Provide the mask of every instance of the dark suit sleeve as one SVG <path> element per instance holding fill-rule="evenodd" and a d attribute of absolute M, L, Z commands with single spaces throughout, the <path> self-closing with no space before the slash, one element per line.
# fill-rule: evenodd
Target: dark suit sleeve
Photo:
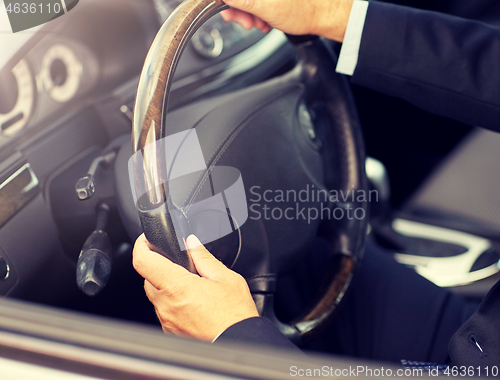
<path fill-rule="evenodd" d="M 483 376 L 488 366 L 491 375 L 491 370 L 500 363 L 500 281 L 498 281 L 485 297 L 475 312 L 469 319 L 454 335 L 449 344 L 449 352 L 453 365 L 458 366 L 481 366 Z"/>
<path fill-rule="evenodd" d="M 418 10 L 406 7 L 376 2 L 371 2 L 369 6 L 363 32 L 356 69 L 352 77 L 352 82 L 386 94 L 404 99 L 427 111 L 466 123 L 500 131 L 500 29 L 484 24 L 434 12 Z"/>
<path fill-rule="evenodd" d="M 261 317 L 257 317 L 247 319 L 235 324 L 227 329 L 216 339 L 214 343 L 232 341 L 240 341 L 246 343 L 251 343 L 260 345 L 264 345 L 301 352 L 298 347 L 288 340 L 268 319 Z"/>

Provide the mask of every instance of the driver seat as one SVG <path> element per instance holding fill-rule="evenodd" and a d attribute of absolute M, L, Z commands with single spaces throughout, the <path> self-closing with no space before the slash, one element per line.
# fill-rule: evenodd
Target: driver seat
<path fill-rule="evenodd" d="M 404 213 L 415 218 L 433 219 L 434 224 L 467 232 L 495 240 L 500 242 L 500 203 L 498 199 L 500 188 L 500 134 L 482 129 L 475 129 L 470 133 L 414 194 L 403 208 Z"/>

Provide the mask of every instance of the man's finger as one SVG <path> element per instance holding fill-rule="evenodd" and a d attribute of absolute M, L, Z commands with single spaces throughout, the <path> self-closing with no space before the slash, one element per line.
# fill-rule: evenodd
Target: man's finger
<path fill-rule="evenodd" d="M 212 279 L 216 279 L 220 275 L 222 275 L 229 269 L 217 259 L 206 249 L 195 235 L 191 235 L 187 238 L 186 242 L 188 249 L 196 269 L 199 275 L 205 278 Z"/>
<path fill-rule="evenodd" d="M 174 263 L 165 257 L 151 250 L 143 233 L 136 241 L 133 252 L 133 265 L 135 269 L 140 275 L 151 283 L 155 288 L 160 289 L 165 287 L 167 283 L 166 281 L 171 282 L 187 275 L 193 275 L 181 266 Z"/>
<path fill-rule="evenodd" d="M 237 11 L 236 10 L 233 14 L 232 21 L 239 23 L 242 27 L 248 30 L 252 29 L 254 26 L 254 19 L 252 15 L 245 12 Z"/>
<path fill-rule="evenodd" d="M 225 10 L 220 13 L 223 19 L 227 22 L 233 21 L 234 13 L 238 11 L 232 9 L 228 9 L 226 10 Z"/>
<path fill-rule="evenodd" d="M 259 18 L 254 16 L 254 24 L 257 29 L 264 30 L 266 24 L 263 20 Z"/>

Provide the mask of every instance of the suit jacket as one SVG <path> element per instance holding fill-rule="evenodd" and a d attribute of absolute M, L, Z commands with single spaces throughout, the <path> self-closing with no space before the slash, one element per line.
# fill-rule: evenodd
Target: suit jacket
<path fill-rule="evenodd" d="M 368 8 L 359 53 L 358 62 L 352 78 L 353 83 L 396 97 L 404 99 L 427 111 L 465 123 L 479 126 L 500 132 L 500 28 L 481 23 L 439 13 L 420 10 L 385 3 L 371 2 Z M 453 364 L 459 366 L 491 366 L 500 364 L 500 281 L 490 291 L 474 314 L 459 330 L 450 341 L 449 352 Z M 499 15 L 496 11 L 488 21 L 497 20 Z M 482 3 L 498 7 L 498 3 Z"/>
<path fill-rule="evenodd" d="M 496 25 L 500 25 L 500 3 L 496 0 L 476 0 L 472 1 L 468 0 L 380 0 L 380 1 L 407 6 L 414 8 L 440 12 L 472 20 L 476 20 Z"/>
<path fill-rule="evenodd" d="M 353 83 L 393 96 L 404 99 L 427 111 L 466 123 L 500 131 L 500 50 L 500 28 L 435 12 L 426 11 L 383 3 L 371 2 L 366 17 L 356 69 L 352 77 Z"/>
<path fill-rule="evenodd" d="M 278 348 L 291 350 L 301 352 L 297 346 L 296 346 L 283 335 L 268 319 L 261 317 L 255 317 L 247 319 L 235 324 L 224 331 L 216 340 L 216 342 L 233 341 L 243 341 L 247 343 L 272 346 Z"/>
<path fill-rule="evenodd" d="M 476 311 L 453 336 L 449 345 L 450 358 L 453 366 L 472 366 L 477 369 L 479 365 L 483 374 L 491 370 L 500 363 L 500 280 L 489 292 Z M 300 352 L 299 348 L 289 341 L 267 318 L 255 317 L 244 320 L 228 328 L 217 338 L 216 342 L 242 341 L 246 343 L 271 346 L 277 348 Z"/>
<path fill-rule="evenodd" d="M 500 69 L 500 29 L 480 23 L 438 13 L 413 9 L 390 4 L 370 2 L 361 42 L 357 67 L 352 78 L 352 82 L 392 96 L 402 98 L 430 112 L 466 123 L 500 131 Z M 490 292 L 476 312 L 454 336 L 450 343 L 450 354 L 454 365 L 490 365 L 500 362 L 500 286 L 499 282 Z M 234 325 L 221 334 L 217 341 L 239 340 L 294 350 L 299 349 L 286 339 L 272 323 L 264 318 L 250 318 Z"/>

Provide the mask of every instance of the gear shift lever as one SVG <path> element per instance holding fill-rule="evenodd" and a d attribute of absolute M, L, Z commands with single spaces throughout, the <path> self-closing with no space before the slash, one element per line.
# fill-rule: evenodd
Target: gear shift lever
<path fill-rule="evenodd" d="M 77 264 L 76 277 L 78 288 L 88 296 L 94 296 L 100 292 L 107 284 L 111 272 L 112 262 L 112 248 L 109 236 L 104 230 L 106 226 L 110 207 L 105 203 L 100 203 L 97 209 L 97 219 L 96 228 L 90 235 L 85 242 L 79 256 Z"/>
<path fill-rule="evenodd" d="M 372 202 L 370 210 L 371 218 L 378 223 L 383 223 L 390 219 L 391 215 L 390 194 L 390 187 L 388 174 L 384 165 L 379 161 L 373 158 L 369 157 L 366 160 L 366 173 L 372 187 L 377 193 L 377 202 Z"/>

